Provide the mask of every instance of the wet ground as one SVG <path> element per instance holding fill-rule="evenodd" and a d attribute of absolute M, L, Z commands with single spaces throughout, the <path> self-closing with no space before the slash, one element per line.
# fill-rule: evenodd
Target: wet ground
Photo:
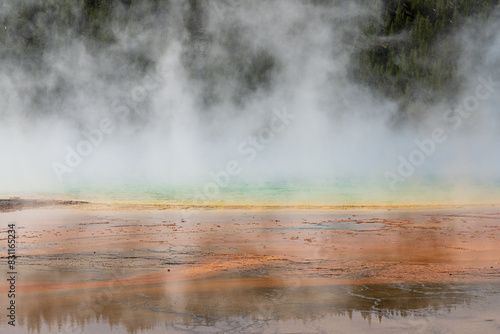
<path fill-rule="evenodd" d="M 8 326 L 6 317 L 0 317 L 0 330 L 15 333 L 108 333 L 218 332 L 237 333 L 330 333 L 334 332 L 427 333 L 495 333 L 500 331 L 500 209 L 496 207 L 428 207 L 331 209 L 255 208 L 180 210 L 174 208 L 83 204 L 74 203 L 0 213 L 2 265 L 5 269 L 7 223 L 16 222 L 18 236 L 17 327 Z M 7 295 L 1 294 L 0 305 L 8 305 Z M 0 288 L 6 292 L 7 283 L 0 283 Z"/>

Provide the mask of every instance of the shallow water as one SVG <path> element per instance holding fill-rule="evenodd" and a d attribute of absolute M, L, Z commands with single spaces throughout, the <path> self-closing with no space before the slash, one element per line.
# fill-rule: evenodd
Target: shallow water
<path fill-rule="evenodd" d="M 346 204 L 360 206 L 366 205 L 423 204 L 491 204 L 500 202 L 500 182 L 492 183 L 468 182 L 459 186 L 454 182 L 436 182 L 432 180 L 422 180 L 400 184 L 392 189 L 384 179 L 347 179 L 323 180 L 315 182 L 298 180 L 290 181 L 235 182 L 216 189 L 205 191 L 205 186 L 213 181 L 207 177 L 191 183 L 177 184 L 155 180 L 150 182 L 130 180 L 126 183 L 111 180 L 91 179 L 83 181 L 66 182 L 61 190 L 50 193 L 36 194 L 36 196 L 65 197 L 82 200 L 113 202 L 145 202 L 185 204 L 190 205 L 211 205 L 215 204 L 230 205 L 312 205 L 317 206 Z M 8 193 L 5 197 L 16 195 L 23 197 L 27 195 Z"/>
<path fill-rule="evenodd" d="M 399 333 L 403 332 L 422 333 L 468 333 L 475 331 L 482 333 L 497 333 L 500 329 L 498 313 L 500 309 L 500 284 L 422 284 L 318 285 L 299 279 L 281 280 L 270 277 L 262 277 L 259 273 L 258 278 L 251 276 L 222 275 L 208 279 L 191 280 L 180 283 L 172 283 L 132 286 L 117 284 L 103 288 L 26 294 L 20 301 L 19 324 L 13 331 L 10 327 L 8 333 L 106 333 L 221 333 L 317 333 L 352 332 Z M 2 333 L 8 327 L 1 323 Z"/>
<path fill-rule="evenodd" d="M 286 231 L 309 230 L 326 230 L 349 231 L 358 231 L 373 230 L 382 228 L 386 225 L 374 223 L 365 224 L 355 221 L 340 221 L 338 222 L 325 222 L 299 226 L 291 227 L 280 227 L 264 228 L 266 229 L 278 231 Z"/>
<path fill-rule="evenodd" d="M 70 189 L 68 193 L 80 197 L 88 197 L 88 194 L 101 194 L 101 200 L 133 201 L 144 202 L 166 202 L 204 204 L 218 203 L 256 205 L 260 204 L 277 205 L 343 205 L 347 202 L 351 205 L 382 204 L 398 204 L 475 203 L 500 203 L 500 184 L 471 184 L 458 187 L 452 183 L 423 182 L 416 184 L 403 184 L 391 189 L 386 183 L 379 180 L 375 181 L 355 180 L 328 180 L 321 182 L 287 182 L 239 183 L 231 184 L 213 193 L 204 191 L 204 186 L 212 181 L 208 178 L 205 183 L 194 184 L 190 186 L 155 183 L 150 185 L 131 183 L 122 188 L 111 185 L 108 191 L 104 192 L 99 183 L 99 190 L 80 185 Z"/>
<path fill-rule="evenodd" d="M 191 209 L 188 216 L 180 210 L 134 205 L 79 204 L 67 206 L 55 206 L 0 213 L 1 227 L 16 221 L 18 233 L 17 327 L 7 326 L 7 317 L 0 317 L 0 331 L 10 333 L 276 333 L 330 333 L 334 332 L 417 333 L 497 333 L 500 329 L 500 256 L 498 240 L 500 236 L 500 212 L 496 206 L 480 207 L 366 209 L 319 210 Z M 1 294 L 0 306 L 8 303 L 6 294 Z M 7 284 L 0 281 L 0 289 L 5 290 Z"/>

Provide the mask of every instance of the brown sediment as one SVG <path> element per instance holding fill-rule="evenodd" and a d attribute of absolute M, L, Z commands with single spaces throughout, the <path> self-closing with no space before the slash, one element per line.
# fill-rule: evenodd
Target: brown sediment
<path fill-rule="evenodd" d="M 452 208 L 475 207 L 496 207 L 498 203 L 409 203 L 370 203 L 346 205 L 347 204 L 307 204 L 299 203 L 275 204 L 259 203 L 249 204 L 225 202 L 212 202 L 195 203 L 173 202 L 94 202 L 88 206 L 88 210 L 113 210 L 117 211 L 150 210 L 183 210 L 188 211 L 204 209 L 237 210 L 352 210 L 356 211 L 377 210 L 409 209 L 412 210 L 439 210 Z"/>
<path fill-rule="evenodd" d="M 358 283 L 432 282 L 436 283 L 465 282 L 500 279 L 500 256 L 498 240 L 500 236 L 500 213 L 495 207 L 435 208 L 400 208 L 396 210 L 320 210 L 282 209 L 278 210 L 234 209 L 191 210 L 187 217 L 179 210 L 118 210 L 114 209 L 96 210 L 91 205 L 75 206 L 67 208 L 41 208 L 0 215 L 6 221 L 18 220 L 18 262 L 29 279 L 19 282 L 19 288 L 25 291 L 95 287 L 110 285 L 109 280 L 89 276 L 93 270 L 102 273 L 115 268 L 123 273 L 119 278 L 123 284 L 138 284 L 182 280 L 250 269 L 264 269 L 272 276 L 282 278 L 298 275 L 303 279 L 331 284 Z M 61 282 L 55 273 L 60 270 L 78 272 L 67 281 Z M 45 276 L 31 273 L 44 269 Z M 78 276 L 87 277 L 82 283 Z"/>
<path fill-rule="evenodd" d="M 33 207 L 27 210 L 0 213 L 0 242 L 6 242 L 7 225 L 15 221 L 17 236 L 16 288 L 22 307 L 19 316 L 34 328 L 40 328 L 43 318 L 54 324 L 67 322 L 64 317 L 71 317 L 83 327 L 97 316 L 113 324 L 120 314 L 119 323 L 135 330 L 163 324 L 166 319 L 177 324 L 184 322 L 197 326 L 197 317 L 254 317 L 281 314 L 279 319 L 315 319 L 317 311 L 326 316 L 347 314 L 352 318 L 352 310 L 360 310 L 367 318 L 375 306 L 381 312 L 405 312 L 420 308 L 424 310 L 435 305 L 454 305 L 457 294 L 454 284 L 498 284 L 500 280 L 500 210 L 495 206 L 435 206 L 352 208 L 321 209 L 271 208 L 199 208 L 186 211 L 161 207 L 115 204 L 76 204 Z M 432 290 L 437 283 L 439 292 L 434 298 L 421 298 L 417 289 Z M 129 321 L 139 316 L 143 319 L 139 326 Z M 300 305 L 310 305 L 315 311 L 300 310 Z M 8 302 L 4 293 L 0 298 L 1 306 Z M 0 289 L 6 291 L 8 282 L 1 281 Z M 373 301 L 388 296 L 383 305 Z M 461 291 L 464 301 L 473 298 Z M 414 284 L 407 291 L 404 284 Z M 7 254 L 0 254 L 4 262 Z"/>
<path fill-rule="evenodd" d="M 186 210 L 188 211 L 202 209 L 243 210 L 369 210 L 386 209 L 437 210 L 451 208 L 478 207 L 494 207 L 500 204 L 497 202 L 490 202 L 486 201 L 474 202 L 412 202 L 403 201 L 399 202 L 359 202 L 351 204 L 339 203 L 313 203 L 297 201 L 276 202 L 258 201 L 247 203 L 235 201 L 206 201 L 200 202 L 178 201 L 162 201 L 164 200 L 150 201 L 145 200 L 137 201 L 130 201 L 118 200 L 120 201 L 92 199 L 87 198 L 81 199 L 70 198 L 65 200 L 60 198 L 65 196 L 47 195 L 43 197 L 29 197 L 23 198 L 17 197 L 13 197 L 6 199 L 0 199 L 0 212 L 4 209 L 19 208 L 29 209 L 44 206 L 77 206 L 85 203 L 85 210 L 107 210 L 122 211 L 126 210 L 130 211 L 137 210 Z"/>
<path fill-rule="evenodd" d="M 32 199 L 24 199 L 17 197 L 13 197 L 6 199 L 0 199 L 0 212 L 9 212 L 21 210 L 31 209 L 43 207 L 48 206 L 78 206 L 90 203 L 84 201 L 62 200 L 54 200 Z"/>

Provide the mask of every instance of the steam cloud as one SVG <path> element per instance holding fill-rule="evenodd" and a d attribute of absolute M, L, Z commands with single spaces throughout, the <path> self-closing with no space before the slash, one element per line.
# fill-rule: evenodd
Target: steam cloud
<path fill-rule="evenodd" d="M 456 112 L 447 113 L 476 91 L 481 79 L 499 81 L 500 42 L 498 8 L 488 23 L 478 27 L 470 23 L 455 33 L 463 48 L 460 73 L 467 89 L 457 93 L 456 100 L 430 105 L 423 102 L 413 105 L 421 117 L 397 123 L 398 102 L 378 96 L 368 87 L 354 83 L 348 77 L 353 52 L 381 41 L 364 39 L 360 26 L 368 18 L 380 19 L 382 6 L 377 0 L 361 6 L 351 1 L 340 1 L 331 6 L 320 6 L 311 1 L 213 1 L 199 2 L 201 14 L 195 17 L 188 1 L 169 1 L 151 16 L 151 4 L 127 6 L 127 2 L 113 2 L 114 17 L 142 17 L 127 23 L 109 23 L 97 41 L 53 19 L 59 11 L 71 11 L 76 19 L 81 17 L 81 3 L 66 9 L 52 1 L 28 23 L 8 26 L 21 8 L 13 2 L 3 4 L 2 15 L 4 45 L 15 47 L 43 31 L 45 49 L 36 56 L 19 57 L 9 50 L 3 50 L 0 67 L 0 140 L 1 146 L 0 193 L 9 195 L 21 193 L 64 193 L 83 186 L 138 183 L 168 188 L 172 186 L 201 187 L 211 181 L 210 174 L 224 169 L 229 161 L 237 160 L 242 172 L 230 180 L 232 184 L 277 182 L 318 184 L 324 180 L 360 183 L 374 182 L 387 191 L 386 171 L 397 174 L 400 155 L 406 159 L 417 146 L 414 141 L 431 138 L 434 128 L 444 128 L 447 137 L 405 181 L 406 185 L 425 181 L 492 184 L 499 181 L 500 161 L 499 85 L 493 84 L 494 92 L 454 129 Z M 237 148 L 250 137 L 259 138 L 259 132 L 268 127 L 277 109 L 296 116 L 250 161 Z M 81 161 L 71 155 L 78 152 L 79 143 Z"/>

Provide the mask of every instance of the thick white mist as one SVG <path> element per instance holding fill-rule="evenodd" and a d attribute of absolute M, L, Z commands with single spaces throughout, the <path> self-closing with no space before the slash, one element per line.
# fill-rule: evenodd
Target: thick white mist
<path fill-rule="evenodd" d="M 83 40 L 66 40 L 47 52 L 43 60 L 46 70 L 33 75 L 9 59 L 3 60 L 0 72 L 1 143 L 0 194 L 36 193 L 63 193 L 84 186 L 99 191 L 100 186 L 135 183 L 164 188 L 183 186 L 199 189 L 214 179 L 209 174 L 224 170 L 230 161 L 237 161 L 241 171 L 230 180 L 231 185 L 274 182 L 319 184 L 324 180 L 331 182 L 375 183 L 386 192 L 390 189 L 385 172 L 397 173 L 401 156 L 407 158 L 417 147 L 414 141 L 429 139 L 436 128 L 445 128 L 447 139 L 436 148 L 414 172 L 395 187 L 428 182 L 460 184 L 470 182 L 490 183 L 499 181 L 500 174 L 498 105 L 500 96 L 495 90 L 456 130 L 443 116 L 451 106 L 445 103 L 422 107 L 425 115 L 417 124 L 395 124 L 391 121 L 398 110 L 397 102 L 378 97 L 367 87 L 354 84 L 348 78 L 349 55 L 364 43 L 346 40 L 346 36 L 360 36 L 360 24 L 370 16 L 379 17 L 379 5 L 376 1 L 368 8 L 360 8 L 349 2 L 326 10 L 306 2 L 286 1 L 261 1 L 209 7 L 204 25 L 205 33 L 211 36 L 211 42 L 200 41 L 203 51 L 192 62 L 185 59 L 192 55 L 190 37 L 180 18 L 186 15 L 186 6 L 177 1 L 157 24 L 164 25 L 164 35 L 154 49 L 144 50 L 144 32 L 136 35 L 136 30 L 114 31 L 118 39 L 116 45 L 96 51 Z M 276 65 L 267 86 L 243 93 L 237 102 L 234 97 L 240 88 L 233 76 L 222 73 L 219 80 L 214 83 L 192 75 L 190 66 L 229 62 L 239 51 L 222 45 L 229 28 L 238 27 L 239 44 L 249 52 L 263 50 L 274 58 Z M 463 98 L 474 94 L 480 78 L 487 78 L 497 70 L 500 53 L 500 36 L 495 22 L 487 31 L 494 36 L 492 45 L 481 51 L 482 59 L 467 59 L 469 52 L 464 52 L 462 75 L 466 83 Z M 75 151 L 87 133 L 100 129 L 103 119 L 109 120 L 108 130 L 78 165 L 63 173 L 55 171 L 54 162 L 67 166 L 68 147 Z M 122 65 L 124 51 L 148 54 L 156 64 L 145 74 L 137 74 Z M 250 137 L 258 138 L 278 114 L 286 112 L 290 117 L 266 144 L 261 141 L 253 154 L 248 153 Z M 36 89 L 46 92 L 43 98 L 52 110 L 43 112 L 35 94 Z M 218 98 L 211 104 L 202 103 L 208 85 Z M 471 44 L 466 26 L 458 36 L 466 50 Z"/>

